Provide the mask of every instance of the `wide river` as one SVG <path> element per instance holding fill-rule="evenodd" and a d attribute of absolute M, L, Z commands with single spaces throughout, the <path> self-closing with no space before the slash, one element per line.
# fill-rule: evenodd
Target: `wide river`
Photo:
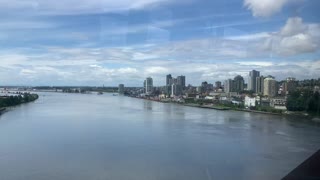
<path fill-rule="evenodd" d="M 261 180 L 280 179 L 320 148 L 320 126 L 302 119 L 287 118 L 279 116 L 232 111 L 222 111 L 189 107 L 173 104 L 167 104 L 120 96 L 88 94 L 39 93 L 40 98 L 35 102 L 14 107 L 0 116 L 0 180 L 197 180 L 230 179 Z"/>

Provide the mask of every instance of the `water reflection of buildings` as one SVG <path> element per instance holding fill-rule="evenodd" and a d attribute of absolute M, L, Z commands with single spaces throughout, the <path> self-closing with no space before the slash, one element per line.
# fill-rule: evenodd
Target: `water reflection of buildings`
<path fill-rule="evenodd" d="M 144 109 L 150 110 L 154 109 L 152 107 L 152 101 L 144 100 L 143 106 L 144 104 Z"/>

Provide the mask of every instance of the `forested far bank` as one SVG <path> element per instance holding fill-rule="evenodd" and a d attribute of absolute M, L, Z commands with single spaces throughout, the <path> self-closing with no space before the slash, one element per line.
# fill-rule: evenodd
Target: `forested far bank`
<path fill-rule="evenodd" d="M 22 94 L 9 96 L 0 96 L 0 108 L 13 106 L 18 105 L 20 104 L 29 102 L 34 101 L 40 97 L 37 94 L 23 93 Z"/>

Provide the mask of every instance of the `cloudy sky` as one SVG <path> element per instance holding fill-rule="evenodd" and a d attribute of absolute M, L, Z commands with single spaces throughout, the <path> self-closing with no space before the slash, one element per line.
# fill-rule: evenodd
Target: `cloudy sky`
<path fill-rule="evenodd" d="M 231 78 L 238 74 L 247 77 L 249 70 L 255 69 L 260 71 L 264 75 L 273 75 L 278 80 L 291 76 L 301 79 L 320 77 L 320 0 L 158 0 L 67 0 L 63 1 L 53 0 L 0 0 L 0 85 L 68 85 L 113 86 L 123 83 L 127 86 L 142 86 L 143 79 L 148 76 L 153 77 L 155 85 L 164 85 L 166 74 L 170 73 L 174 76 L 181 75 L 186 75 L 188 84 L 198 85 L 205 80 L 211 83 Z"/>

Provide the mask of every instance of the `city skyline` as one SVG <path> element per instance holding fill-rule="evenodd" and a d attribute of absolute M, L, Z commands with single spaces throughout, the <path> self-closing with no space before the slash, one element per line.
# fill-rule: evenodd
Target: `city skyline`
<path fill-rule="evenodd" d="M 219 0 L 181 1 L 155 0 L 151 1 L 141 0 L 129 1 L 125 0 L 115 1 L 86 0 L 61 2 L 49 0 L 40 1 L 31 0 L 26 2 L 12 1 L 0 4 L 0 42 L 1 46 L 0 55 L 0 85 L 22 85 L 39 86 L 43 85 L 56 86 L 62 85 L 91 86 L 99 86 L 103 84 L 110 86 L 116 86 L 120 83 L 130 86 L 141 86 L 141 80 L 149 76 L 153 77 L 155 86 L 165 84 L 164 76 L 170 73 L 182 74 L 189 78 L 187 84 L 199 85 L 202 81 L 214 82 L 219 81 L 223 82 L 239 74 L 248 82 L 248 72 L 254 69 L 265 75 L 274 75 L 278 81 L 289 77 L 294 77 L 298 80 L 315 78 L 319 78 L 320 66 L 320 35 L 320 17 L 316 7 L 320 7 L 320 2 L 312 0 L 298 1 L 288 1 L 264 0 L 265 6 L 261 7 L 261 0 L 233 0 L 224 2 Z"/>

